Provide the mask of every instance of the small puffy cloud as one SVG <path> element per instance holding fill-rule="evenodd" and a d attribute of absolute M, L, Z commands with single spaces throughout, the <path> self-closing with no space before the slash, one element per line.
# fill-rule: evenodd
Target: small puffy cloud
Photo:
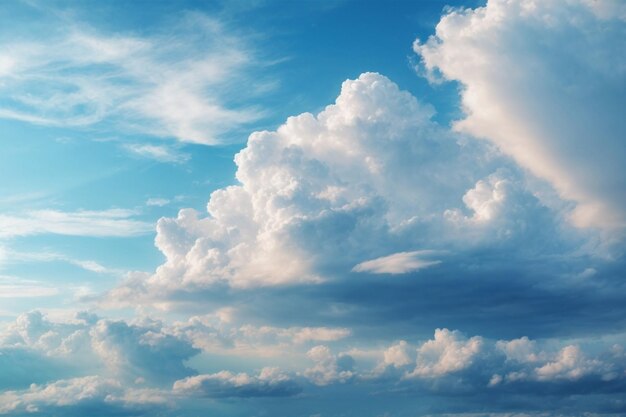
<path fill-rule="evenodd" d="M 203 374 L 176 381 L 173 386 L 174 392 L 178 394 L 191 395 L 215 398 L 242 397 L 286 397 L 298 394 L 302 389 L 296 382 L 287 375 L 281 372 L 276 368 L 263 368 L 258 375 L 254 376 L 243 373 L 234 374 L 228 371 L 223 371 L 213 374 Z"/>
<path fill-rule="evenodd" d="M 508 341 L 498 341 L 495 346 L 500 350 L 505 353 L 507 360 L 511 360 L 523 363 L 536 362 L 540 360 L 541 354 L 537 352 L 536 342 L 529 339 L 529 338 L 525 336 L 521 338 Z"/>
<path fill-rule="evenodd" d="M 570 345 L 560 350 L 554 361 L 551 361 L 542 366 L 535 369 L 535 373 L 538 380 L 542 381 L 560 379 L 564 379 L 575 380 L 580 378 L 587 374 L 597 372 L 601 363 L 596 360 L 590 360 L 586 358 L 578 346 Z"/>
<path fill-rule="evenodd" d="M 455 124 L 456 129 L 491 141 L 523 167 L 552 184 L 562 197 L 578 203 L 572 217 L 576 225 L 618 229 L 626 225 L 626 192 L 623 181 L 626 152 L 622 139 L 625 127 L 621 103 L 626 100 L 626 92 L 623 86 L 626 64 L 623 52 L 626 46 L 623 30 L 626 19 L 623 7 L 610 0 L 587 1 L 581 0 L 563 2 L 523 0 L 491 0 L 483 7 L 472 9 L 451 9 L 438 23 L 436 33 L 425 42 L 416 41 L 414 47 L 432 79 L 440 77 L 462 83 L 461 96 L 465 118 Z M 476 215 L 485 219 L 497 203 L 499 194 L 497 184 L 479 185 L 474 193 L 466 195 L 466 203 L 477 208 Z"/>
<path fill-rule="evenodd" d="M 401 341 L 396 344 L 391 346 L 384 351 L 383 356 L 384 356 L 383 361 L 384 366 L 391 365 L 396 368 L 404 367 L 404 366 L 412 364 L 414 361 L 411 357 L 409 353 L 409 347 L 407 341 Z"/>
<path fill-rule="evenodd" d="M 346 354 L 334 355 L 327 346 L 320 345 L 314 347 L 307 352 L 307 357 L 314 362 L 314 366 L 304 371 L 304 376 L 317 385 L 327 385 L 333 383 L 343 383 L 348 381 L 356 375 L 353 370 L 354 360 L 350 355 Z"/>
<path fill-rule="evenodd" d="M 435 260 L 428 260 L 423 258 L 432 254 L 432 251 L 413 251 L 411 252 L 401 252 L 367 261 L 357 264 L 352 270 L 355 272 L 366 272 L 378 274 L 402 274 L 430 267 L 441 263 L 441 261 Z"/>
<path fill-rule="evenodd" d="M 417 351 L 416 368 L 405 376 L 410 377 L 439 377 L 451 373 L 461 371 L 472 365 L 474 361 L 483 349 L 483 340 L 479 335 L 468 339 L 462 336 L 460 332 L 446 329 L 435 329 L 434 339 L 425 342 Z"/>

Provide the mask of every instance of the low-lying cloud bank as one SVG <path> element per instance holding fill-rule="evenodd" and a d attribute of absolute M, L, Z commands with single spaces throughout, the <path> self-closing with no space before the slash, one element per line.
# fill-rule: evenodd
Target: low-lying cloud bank
<path fill-rule="evenodd" d="M 180 331 L 184 323 L 167 324 L 146 318 L 140 322 L 110 321 L 81 312 L 73 320 L 53 321 L 36 311 L 21 316 L 0 335 L 0 360 L 3 365 L 2 387 L 14 383 L 0 394 L 0 413 L 12 415 L 47 413 L 54 409 L 67 415 L 77 415 L 91 409 L 112 415 L 148 415 L 158 409 L 172 410 L 189 400 L 240 398 L 306 398 L 329 389 L 348 389 L 355 393 L 380 391 L 390 398 L 420 392 L 439 398 L 499 397 L 491 411 L 520 400 L 520 394 L 530 403 L 549 392 L 562 394 L 549 400 L 549 404 L 561 404 L 565 395 L 576 394 L 577 404 L 587 411 L 602 410 L 595 401 L 626 389 L 626 355 L 623 344 L 592 338 L 569 343 L 555 339 L 535 340 L 525 337 L 509 340 L 496 340 L 479 336 L 469 337 L 457 330 L 437 329 L 429 340 L 397 341 L 373 350 L 369 344 L 339 343 L 343 334 L 329 337 L 329 330 L 319 331 L 319 336 L 277 345 L 280 329 L 273 329 L 273 339 L 256 340 L 256 345 L 271 350 L 279 357 L 288 351 L 296 365 L 287 370 L 266 366 L 253 373 L 224 370 L 212 373 L 201 373 L 184 365 L 183 361 L 193 356 L 218 353 L 224 357 L 244 357 L 250 353 L 238 350 L 239 343 L 250 343 L 249 326 L 237 333 L 222 328 L 223 334 L 233 334 L 230 345 L 212 328 L 197 329 L 195 334 Z M 18 354 L 27 355 L 39 374 L 64 363 L 67 377 L 34 383 L 9 380 L 22 363 L 14 361 Z"/>

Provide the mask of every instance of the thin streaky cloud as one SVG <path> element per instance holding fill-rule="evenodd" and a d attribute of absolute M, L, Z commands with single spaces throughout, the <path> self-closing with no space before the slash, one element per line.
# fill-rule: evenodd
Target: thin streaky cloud
<path fill-rule="evenodd" d="M 31 211 L 21 215 L 14 215 L 0 214 L 0 238 L 9 238 L 19 236 L 25 236 L 45 234 L 51 234 L 75 236 L 116 237 L 127 237 L 143 235 L 151 232 L 154 228 L 151 223 L 134 219 L 137 213 L 131 210 L 119 209 L 111 209 L 100 211 L 91 211 L 85 210 L 70 212 L 66 212 L 55 210 L 41 210 Z"/>
<path fill-rule="evenodd" d="M 78 127 L 110 122 L 131 131 L 162 137 L 171 137 L 183 142 L 210 144 L 219 143 L 221 134 L 262 117 L 264 113 L 258 108 L 229 105 L 229 100 L 242 92 L 233 91 L 232 86 L 251 79 L 262 88 L 270 82 L 248 76 L 249 68 L 260 66 L 246 40 L 231 33 L 218 21 L 198 13 L 188 13 L 173 33 L 143 37 L 114 33 L 100 33 L 89 27 L 73 25 L 61 35 L 53 35 L 50 39 L 2 45 L 4 52 L 0 54 L 0 90 L 4 98 L 0 101 L 0 118 L 11 119 L 39 125 L 59 127 Z"/>

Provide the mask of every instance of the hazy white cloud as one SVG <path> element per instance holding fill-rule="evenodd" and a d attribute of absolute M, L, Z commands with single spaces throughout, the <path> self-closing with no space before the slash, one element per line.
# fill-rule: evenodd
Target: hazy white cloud
<path fill-rule="evenodd" d="M 177 149 L 170 146 L 160 145 L 142 144 L 132 143 L 130 144 L 124 144 L 122 147 L 133 154 L 141 157 L 155 160 L 160 162 L 173 163 L 182 163 L 186 162 L 191 158 L 190 154 L 182 152 Z"/>
<path fill-rule="evenodd" d="M 173 386 L 174 392 L 187 395 L 197 395 L 215 398 L 236 397 L 282 397 L 295 395 L 302 390 L 288 375 L 281 373 L 279 369 L 266 367 L 261 370 L 257 376 L 241 373 L 235 374 L 228 371 L 223 371 L 213 374 L 203 374 L 176 381 Z"/>
<path fill-rule="evenodd" d="M 137 213 L 131 210 L 119 209 L 108 209 L 110 210 L 94 211 L 84 210 L 72 212 L 66 212 L 54 210 L 40 210 L 30 211 L 20 215 L 0 214 L 0 238 L 8 238 L 18 236 L 25 236 L 41 234 L 55 234 L 77 236 L 106 236 L 119 237 L 143 235 L 152 232 L 153 224 L 133 219 Z"/>
<path fill-rule="evenodd" d="M 42 282 L 30 280 L 26 280 L 10 276 L 4 276 L 0 275 L 0 298 L 20 298 L 43 297 L 53 296 L 59 294 L 59 289 Z"/>
<path fill-rule="evenodd" d="M 259 63 L 251 47 L 244 38 L 234 34 L 220 22 L 199 13 L 186 13 L 181 20 L 161 33 L 149 37 L 119 33 L 100 33 L 84 25 L 70 24 L 66 31 L 53 33 L 48 39 L 31 42 L 3 42 L 0 57 L 0 90 L 4 98 L 0 111 L 0 117 L 51 126 L 84 126 L 109 121 L 136 132 L 175 138 L 184 142 L 216 144 L 223 133 L 261 117 L 261 111 L 252 108 L 230 105 L 242 91 L 231 88 L 236 80 L 238 86 L 247 84 L 246 94 L 254 94 L 255 88 L 263 88 L 261 79 L 248 76 L 247 71 L 253 67 L 258 70 Z M 164 148 L 134 145 L 128 149 L 142 155 L 170 162 L 184 162 L 184 154 L 164 153 Z"/>
<path fill-rule="evenodd" d="M 420 55 L 430 76 L 459 81 L 462 86 L 461 95 L 465 118 L 455 124 L 456 129 L 489 140 L 538 177 L 548 180 L 564 198 L 578 203 L 572 217 L 576 225 L 620 228 L 626 224 L 626 190 L 623 182 L 626 153 L 622 138 L 625 127 L 622 109 L 626 96 L 622 81 L 626 75 L 624 24 L 626 20 L 624 6 L 610 0 L 576 1 L 490 0 L 485 7 L 473 9 L 452 9 L 437 25 L 436 34 L 424 42 L 415 41 L 414 49 Z M 478 186 L 473 195 L 467 195 L 467 203 L 474 205 L 482 200 L 486 184 Z M 489 215 L 490 205 L 483 205 L 477 215 Z"/>
<path fill-rule="evenodd" d="M 434 254 L 433 251 L 413 251 L 411 252 L 402 252 L 363 262 L 356 265 L 352 270 L 355 272 L 366 272 L 378 274 L 401 274 L 426 268 L 439 264 L 442 261 L 434 260 L 428 260 L 424 258 Z"/>
<path fill-rule="evenodd" d="M 114 273 L 119 274 L 123 272 L 123 271 L 106 267 L 94 260 L 82 260 L 73 258 L 63 254 L 51 252 L 34 252 L 30 253 L 26 252 L 20 252 L 12 250 L 4 250 L 0 247 L 0 269 L 4 264 L 39 262 L 65 262 L 91 272 L 100 273 Z"/>
<path fill-rule="evenodd" d="M 171 201 L 168 199 L 164 198 L 152 197 L 154 198 L 149 198 L 146 202 L 147 207 L 148 206 L 153 206 L 162 207 L 168 205 Z"/>
<path fill-rule="evenodd" d="M 350 336 L 351 332 L 346 328 L 316 327 L 296 327 L 256 326 L 249 324 L 240 324 L 233 320 L 231 311 L 221 311 L 214 314 L 202 316 L 194 316 L 185 322 L 178 322 L 171 326 L 168 331 L 180 338 L 191 341 L 194 346 L 208 352 L 218 352 L 245 356 L 249 355 L 275 357 L 294 354 L 301 347 L 311 343 L 330 342 L 342 340 Z"/>

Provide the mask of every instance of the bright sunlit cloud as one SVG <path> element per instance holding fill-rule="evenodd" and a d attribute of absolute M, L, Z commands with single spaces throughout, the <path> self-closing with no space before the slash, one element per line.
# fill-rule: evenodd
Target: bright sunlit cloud
<path fill-rule="evenodd" d="M 451 0 L 447 2 L 196 2 L 47 2 L 32 0 L 0 5 L 0 374 L 0 416 L 222 416 L 399 417 L 432 416 L 616 417 L 626 414 L 626 340 L 624 136 L 626 5 L 614 0 Z"/>

